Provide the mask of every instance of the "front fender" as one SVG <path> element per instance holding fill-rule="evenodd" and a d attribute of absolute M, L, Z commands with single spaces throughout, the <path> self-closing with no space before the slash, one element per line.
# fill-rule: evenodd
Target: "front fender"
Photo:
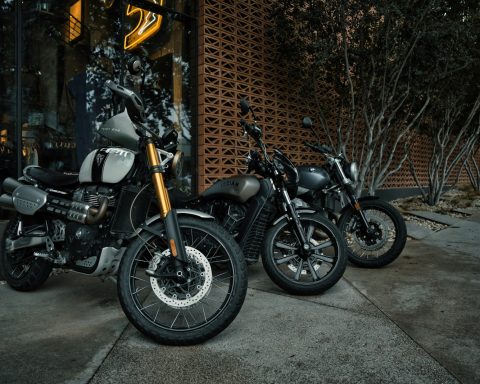
<path fill-rule="evenodd" d="M 362 202 L 360 201 L 374 200 L 378 200 L 381 198 L 377 196 L 367 196 L 369 195 L 361 197 L 357 200 L 359 201 Z"/>
<path fill-rule="evenodd" d="M 177 216 L 192 216 L 206 220 L 215 220 L 214 217 L 206 213 L 197 210 L 189 209 L 176 209 Z M 143 228 L 138 228 L 136 232 L 135 232 L 129 237 L 133 237 L 145 230 L 144 228 L 149 227 L 153 224 L 157 222 L 162 220 L 159 213 L 149 218 L 145 222 L 142 226 Z"/>
<path fill-rule="evenodd" d="M 319 212 L 313 209 L 298 209 L 296 211 L 299 216 L 307 214 L 314 214 Z M 273 226 L 277 224 L 284 219 L 288 217 L 288 214 L 285 214 L 275 220 L 272 225 Z"/>
<path fill-rule="evenodd" d="M 194 216 L 202 219 L 211 220 L 215 220 L 215 218 L 207 213 L 196 210 L 190 209 L 176 209 L 176 212 L 178 216 Z M 161 220 L 160 214 L 158 214 L 146 220 L 145 225 L 149 225 Z"/>
<path fill-rule="evenodd" d="M 381 198 L 377 196 L 364 196 L 359 198 L 358 199 L 359 203 L 363 202 L 361 201 L 367 201 L 378 200 Z M 348 204 L 344 206 L 340 212 L 340 216 L 341 216 L 350 209 L 352 209 L 353 208 L 349 205 L 351 204 Z"/>

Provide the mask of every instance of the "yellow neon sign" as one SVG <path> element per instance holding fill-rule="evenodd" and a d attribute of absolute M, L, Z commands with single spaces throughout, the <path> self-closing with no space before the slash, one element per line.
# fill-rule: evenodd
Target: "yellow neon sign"
<path fill-rule="evenodd" d="M 162 16 L 138 7 L 133 6 L 129 4 L 127 8 L 126 15 L 131 17 L 138 13 L 139 21 L 135 28 L 130 33 L 125 36 L 124 43 L 124 49 L 129 51 L 133 49 L 156 33 L 160 29 L 162 21 Z M 163 5 L 164 0 L 152 0 L 156 4 Z"/>
<path fill-rule="evenodd" d="M 82 1 L 78 0 L 70 6 L 70 10 L 69 11 L 70 15 L 69 20 L 69 31 L 68 35 L 69 43 L 80 37 L 82 30 Z"/>

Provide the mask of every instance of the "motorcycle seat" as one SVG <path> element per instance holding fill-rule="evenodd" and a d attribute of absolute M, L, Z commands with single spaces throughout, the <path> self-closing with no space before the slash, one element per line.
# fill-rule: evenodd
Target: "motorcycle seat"
<path fill-rule="evenodd" d="M 26 176 L 37 181 L 42 184 L 49 186 L 65 187 L 74 186 L 79 183 L 78 174 L 67 174 L 46 168 L 41 167 L 37 166 L 30 166 L 24 169 L 24 173 Z"/>

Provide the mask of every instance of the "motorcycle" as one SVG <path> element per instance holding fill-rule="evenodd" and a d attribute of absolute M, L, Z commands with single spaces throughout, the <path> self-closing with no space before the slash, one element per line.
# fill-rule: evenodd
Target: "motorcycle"
<path fill-rule="evenodd" d="M 404 220 L 400 213 L 391 205 L 377 197 L 369 196 L 357 198 L 354 188 L 358 178 L 358 169 L 355 162 L 348 162 L 343 154 L 335 154 L 331 147 L 304 142 L 307 147 L 325 156 L 326 164 L 319 166 L 301 166 L 297 168 L 299 175 L 298 199 L 296 202 L 299 207 L 310 207 L 321 211 L 332 220 L 336 222 L 346 242 L 347 251 L 349 260 L 357 266 L 375 268 L 382 267 L 394 261 L 401 254 L 406 242 L 406 228 Z M 306 116 L 303 121 L 303 128 L 312 129 L 312 120 Z"/>
<path fill-rule="evenodd" d="M 240 121 L 245 136 L 252 138 L 261 150 L 261 155 L 256 151 L 251 151 L 247 157 L 248 173 L 254 171 L 263 178 L 252 175 L 240 175 L 217 181 L 197 197 L 186 196 L 175 189 L 170 189 L 173 205 L 179 208 L 187 207 L 197 209 L 212 215 L 237 240 L 249 264 L 257 262 L 261 252 L 263 265 L 268 275 L 279 286 L 291 294 L 318 294 L 333 286 L 343 275 L 347 260 L 343 240 L 339 231 L 329 220 L 317 215 L 314 209 L 295 209 L 291 201 L 297 192 L 298 174 L 296 168 L 282 152 L 276 149 L 272 158 L 268 155 L 262 136 L 262 130 L 257 126 L 255 114 L 246 100 L 242 99 L 240 104 L 243 117 L 252 112 L 254 123 L 249 125 L 244 119 Z"/>
<path fill-rule="evenodd" d="M 106 86 L 125 101 L 125 110 L 105 121 L 98 132 L 121 147 L 100 148 L 89 153 L 82 164 L 78 175 L 69 175 L 36 166 L 26 166 L 20 179 L 7 178 L 3 183 L 3 193 L 0 198 L 0 208 L 15 210 L 15 216 L 7 225 L 0 253 L 0 271 L 9 285 L 18 291 L 31 291 L 39 287 L 46 281 L 54 267 L 72 270 L 86 275 L 104 278 L 116 276 L 119 301 L 126 316 L 137 329 L 152 339 L 165 344 L 182 345 L 199 343 L 218 334 L 233 321 L 243 304 L 247 287 L 246 264 L 241 250 L 229 233 L 213 222 L 213 217 L 198 211 L 172 208 L 164 180 L 174 175 L 181 153 L 172 151 L 176 146 L 177 133 L 171 128 L 160 137 L 156 131 L 147 126 L 142 101 L 134 92 L 107 80 Z M 152 185 L 160 212 L 146 220 L 147 212 L 152 211 L 150 190 Z"/>

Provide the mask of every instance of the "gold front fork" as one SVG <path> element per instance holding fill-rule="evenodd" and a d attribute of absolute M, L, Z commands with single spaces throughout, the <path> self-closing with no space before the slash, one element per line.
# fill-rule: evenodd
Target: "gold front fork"
<path fill-rule="evenodd" d="M 163 220 L 168 214 L 171 210 L 171 206 L 169 198 L 167 189 L 164 182 L 163 175 L 159 170 L 156 170 L 156 167 L 160 166 L 160 161 L 158 153 L 154 144 L 149 141 L 146 145 L 148 162 L 150 167 L 152 171 L 152 180 L 155 190 L 156 195 L 160 208 L 160 213 Z"/>

